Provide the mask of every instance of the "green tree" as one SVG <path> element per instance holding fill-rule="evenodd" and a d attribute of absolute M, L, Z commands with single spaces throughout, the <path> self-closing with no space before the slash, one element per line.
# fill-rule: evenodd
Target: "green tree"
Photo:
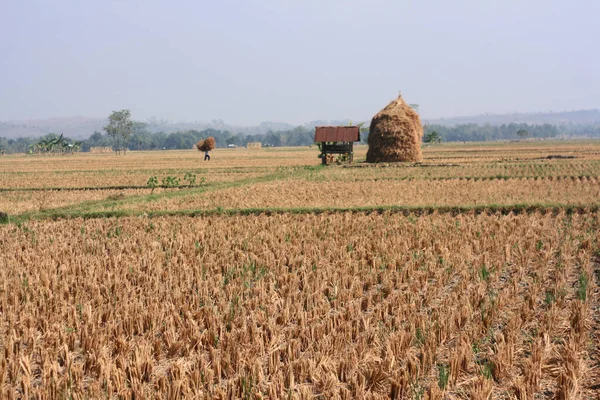
<path fill-rule="evenodd" d="M 134 132 L 134 125 L 130 118 L 131 115 L 129 110 L 122 110 L 120 111 L 113 111 L 109 117 L 109 124 L 103 128 L 107 133 L 107 134 L 113 138 L 114 148 L 116 154 L 119 154 L 122 149 L 125 156 L 126 153 L 127 145 L 130 135 Z"/>
<path fill-rule="evenodd" d="M 38 153 L 45 153 L 54 154 L 58 152 L 62 153 L 66 151 L 65 146 L 68 144 L 62 133 L 58 138 L 55 134 L 51 133 L 40 139 L 34 146 L 38 148 Z"/>
<path fill-rule="evenodd" d="M 427 133 L 424 138 L 424 142 L 430 144 L 440 143 L 442 139 L 441 140 L 441 136 L 435 131 L 434 131 Z"/>
<path fill-rule="evenodd" d="M 517 131 L 517 136 L 518 136 L 522 139 L 529 137 L 529 132 L 525 129 L 521 129 Z"/>
<path fill-rule="evenodd" d="M 237 146 L 239 142 L 239 140 L 237 136 L 235 135 L 228 138 L 227 137 L 226 144 L 228 145 L 232 144 Z"/>
<path fill-rule="evenodd" d="M 80 151 L 82 147 L 83 142 L 79 141 L 75 141 L 72 145 L 71 149 L 71 153 L 76 153 Z"/>

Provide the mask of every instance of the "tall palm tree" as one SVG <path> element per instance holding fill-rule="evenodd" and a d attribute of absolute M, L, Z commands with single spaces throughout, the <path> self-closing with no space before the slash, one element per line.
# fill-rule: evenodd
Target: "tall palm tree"
<path fill-rule="evenodd" d="M 47 153 L 50 149 L 50 139 L 42 139 L 36 143 L 37 146 L 40 154 L 45 153 Z"/>
<path fill-rule="evenodd" d="M 77 141 L 73 143 L 72 152 L 78 152 L 80 151 L 82 146 L 82 142 L 81 141 Z"/>
<path fill-rule="evenodd" d="M 65 141 L 63 138 L 63 134 L 60 135 L 60 136 L 49 140 L 47 144 L 49 148 L 50 153 L 55 154 L 59 149 L 62 153 L 63 148 L 63 144 Z"/>

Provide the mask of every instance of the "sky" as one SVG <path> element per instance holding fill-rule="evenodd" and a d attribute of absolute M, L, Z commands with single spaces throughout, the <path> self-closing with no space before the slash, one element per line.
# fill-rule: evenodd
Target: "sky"
<path fill-rule="evenodd" d="M 600 0 L 301 0 L 0 0 L 0 121 L 72 116 L 107 117 L 112 110 L 130 109 L 136 121 L 154 117 L 177 121 L 209 122 L 219 118 L 230 124 L 252 125 L 266 120 L 299 124 L 313 120 L 369 119 L 401 92 L 406 102 L 418 104 L 421 115 L 430 118 L 499 113 L 555 111 L 600 108 L 600 53 L 598 49 Z"/>

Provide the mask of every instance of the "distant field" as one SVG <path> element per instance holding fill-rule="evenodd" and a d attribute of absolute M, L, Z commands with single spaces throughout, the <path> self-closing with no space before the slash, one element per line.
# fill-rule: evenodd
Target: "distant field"
<path fill-rule="evenodd" d="M 73 156 L 6 156 L 0 158 L 0 210 L 18 219 L 43 218 L 53 215 L 77 215 L 118 212 L 130 215 L 153 212 L 262 209 L 308 208 L 399 207 L 471 207 L 524 205 L 593 207 L 598 205 L 600 197 L 600 143 L 596 141 L 575 142 L 537 142 L 477 144 L 449 144 L 424 148 L 424 163 L 416 164 L 368 165 L 364 163 L 367 146 L 357 146 L 356 163 L 352 166 L 320 167 L 317 148 L 215 149 L 211 162 L 204 162 L 197 151 L 130 152 L 127 156 L 81 154 Z M 146 183 L 154 176 L 159 186 L 170 176 L 187 188 L 150 188 Z M 194 182 L 184 179 L 186 174 L 193 175 Z"/>
<path fill-rule="evenodd" d="M 0 156 L 0 212 L 8 214 L 0 228 L 0 398 L 274 398 L 521 399 L 540 398 L 583 399 L 600 397 L 600 141 L 533 142 L 446 144 L 425 148 L 422 164 L 365 164 L 366 146 L 358 146 L 354 165 L 321 167 L 317 148 L 216 149 L 207 163 L 197 151 L 130 152 L 126 156 L 81 154 L 70 156 Z"/>

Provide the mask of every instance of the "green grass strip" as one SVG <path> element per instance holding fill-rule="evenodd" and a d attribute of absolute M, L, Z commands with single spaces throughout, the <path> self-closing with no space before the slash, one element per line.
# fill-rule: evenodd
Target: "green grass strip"
<path fill-rule="evenodd" d="M 153 188 L 146 185 L 125 185 L 121 186 L 113 186 L 91 187 L 46 187 L 48 188 L 41 187 L 19 188 L 0 188 L 0 192 L 7 192 L 50 191 L 90 191 L 113 190 L 140 189 L 145 189 L 150 190 Z M 206 186 L 204 185 L 185 185 L 173 186 L 157 185 L 154 189 L 191 189 Z"/>
<path fill-rule="evenodd" d="M 291 167 L 287 168 L 280 168 L 274 173 L 252 178 L 248 178 L 231 182 L 215 183 L 184 190 L 165 191 L 161 193 L 133 195 L 119 200 L 110 199 L 85 201 L 77 204 L 40 211 L 31 211 L 10 217 L 17 221 L 32 220 L 55 219 L 63 216 L 66 218 L 73 215 L 113 215 L 117 216 L 124 212 L 117 210 L 120 206 L 144 202 L 151 202 L 166 198 L 173 198 L 187 196 L 191 194 L 199 194 L 208 191 L 222 190 L 230 188 L 272 181 L 280 179 L 286 179 L 302 177 L 308 173 L 312 173 L 315 168 Z M 133 215 L 133 213 L 125 214 L 123 215 Z"/>

